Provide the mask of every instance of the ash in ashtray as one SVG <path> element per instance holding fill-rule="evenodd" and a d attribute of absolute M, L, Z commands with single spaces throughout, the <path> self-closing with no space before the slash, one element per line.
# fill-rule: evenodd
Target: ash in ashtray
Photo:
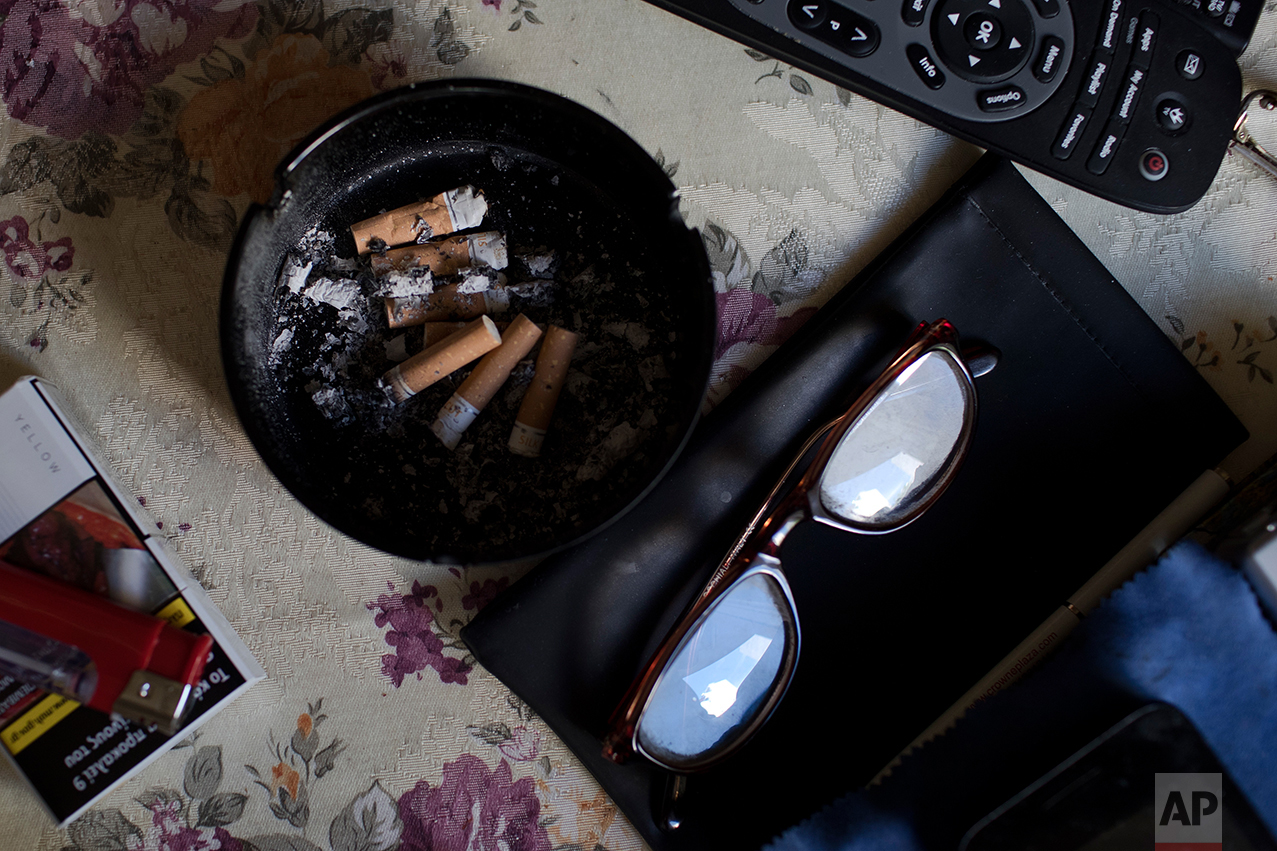
<path fill-rule="evenodd" d="M 381 238 L 372 218 L 351 228 L 367 253 L 356 255 L 346 234 L 312 228 L 281 265 L 271 362 L 301 430 L 323 435 L 328 450 L 321 459 L 334 503 L 350 505 L 409 550 L 441 555 L 478 552 L 495 559 L 546 550 L 596 526 L 635 497 L 665 461 L 679 429 L 672 409 L 676 324 L 667 288 L 648 284 L 645 271 L 627 261 L 642 252 L 613 249 L 628 238 L 623 221 L 589 221 L 582 214 L 558 244 L 548 244 L 543 227 L 521 228 L 519 218 L 497 198 L 469 190 L 457 232 L 444 215 L 398 217 L 396 234 L 412 243 L 397 247 Z M 491 354 L 418 388 L 397 405 L 386 380 L 409 371 L 423 356 L 459 341 L 468 332 L 465 354 L 491 350 Z"/>

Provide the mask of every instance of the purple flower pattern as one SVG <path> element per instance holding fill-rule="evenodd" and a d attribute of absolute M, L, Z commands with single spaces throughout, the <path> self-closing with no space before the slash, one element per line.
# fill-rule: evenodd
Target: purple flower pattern
<path fill-rule="evenodd" d="M 504 760 L 492 770 L 479 757 L 466 754 L 445 765 L 439 785 L 433 787 L 424 779 L 399 799 L 399 811 L 403 824 L 400 851 L 532 851 L 550 851 L 551 845 L 546 829 L 539 821 L 541 806 L 531 778 L 513 780 L 510 765 Z"/>
<path fill-rule="evenodd" d="M 191 827 L 183 822 L 184 802 L 179 798 L 162 799 L 158 798 L 151 803 L 152 823 L 145 847 L 149 851 L 226 851 L 242 851 L 243 844 L 222 827 Z"/>
<path fill-rule="evenodd" d="M 28 337 L 27 344 L 42 353 L 49 345 L 48 330 L 54 312 L 77 310 L 85 300 L 84 289 L 90 278 L 89 273 L 72 276 L 62 274 L 71 268 L 76 252 L 70 236 L 51 241 L 40 239 L 39 228 L 43 216 L 34 223 L 37 232 L 33 239 L 31 232 L 33 225 L 19 215 L 0 223 L 0 249 L 3 253 L 5 266 L 10 273 L 9 304 L 37 317 L 40 323 Z"/>
<path fill-rule="evenodd" d="M 749 361 L 757 348 L 780 345 L 816 312 L 816 307 L 806 306 L 791 310 L 790 306 L 804 297 L 801 280 L 810 269 L 806 240 L 799 230 L 791 232 L 767 253 L 757 271 L 734 234 L 712 221 L 706 223 L 703 236 L 715 286 L 718 326 L 714 352 L 715 362 L 709 399 L 715 404 L 750 373 L 750 368 L 739 361 Z"/>
<path fill-rule="evenodd" d="M 408 72 L 403 51 L 388 44 L 394 27 L 394 10 L 349 6 L 327 16 L 320 0 L 0 0 L 0 95 L 10 118 L 46 130 L 12 145 L 0 169 L 0 196 L 47 186 L 67 212 L 110 218 L 119 198 L 160 199 L 170 227 L 179 238 L 222 251 L 228 249 L 238 224 L 236 208 L 227 200 L 247 192 L 259 201 L 269 194 L 273 169 L 280 156 L 324 119 L 378 89 L 396 84 Z M 469 49 L 452 34 L 450 55 L 463 56 Z M 305 42 L 304 57 L 286 47 Z"/>
<path fill-rule="evenodd" d="M 256 5 L 215 0 L 116 0 L 112 2 L 77 2 L 73 0 L 0 0 L 0 61 L 4 66 L 3 98 L 11 118 L 47 129 L 52 135 L 74 139 L 91 129 L 110 134 L 124 133 L 143 113 L 146 89 L 164 80 L 180 65 L 205 55 L 217 39 L 242 37 L 251 31 L 259 17 Z"/>
<path fill-rule="evenodd" d="M 471 582 L 469 593 L 463 596 L 462 601 L 463 608 L 468 611 L 477 611 L 481 609 L 494 599 L 500 593 L 509 586 L 509 577 L 502 577 L 496 580 L 486 578 L 481 585 L 478 581 Z"/>
<path fill-rule="evenodd" d="M 322 800 L 335 786 L 318 782 L 325 775 L 311 770 L 328 749 L 339 747 L 340 739 L 321 749 L 318 729 L 328 718 L 322 697 L 300 714 L 287 744 L 271 730 L 268 735 L 275 764 L 264 772 L 249 764 L 242 765 L 254 784 L 264 789 L 278 828 L 263 835 L 241 820 L 251 810 L 259 810 L 261 803 L 238 791 L 221 791 L 224 785 L 223 746 L 199 744 L 199 731 L 176 747 L 190 751 L 183 767 L 181 788 L 152 787 L 133 800 L 145 814 L 136 822 L 119 809 L 92 809 L 70 826 L 64 851 L 249 851 L 256 848 L 301 851 L 541 851 L 600 848 L 619 811 L 602 791 L 549 786 L 546 781 L 557 774 L 559 768 L 541 753 L 541 734 L 531 725 L 532 710 L 512 696 L 507 701 L 522 722 L 512 729 L 498 720 L 470 730 L 474 737 L 500 750 L 495 766 L 470 753 L 444 764 L 438 782 L 422 779 L 398 798 L 388 793 L 378 778 L 347 803 L 326 801 L 324 817 L 328 830 L 316 832 L 309 803 L 294 812 L 281 804 L 292 801 L 315 800 L 307 789 L 314 783 Z M 513 763 L 524 776 L 516 778 Z"/>
<path fill-rule="evenodd" d="M 766 295 L 754 292 L 747 287 L 739 287 L 715 294 L 719 320 L 715 351 L 715 360 L 724 356 L 731 347 L 739 343 L 750 343 L 758 345 L 778 345 L 785 340 L 815 313 L 816 308 L 804 307 L 784 317 L 778 316 L 777 305 Z"/>
<path fill-rule="evenodd" d="M 33 241 L 30 237 L 30 225 L 24 217 L 19 215 L 0 223 L 0 247 L 3 251 L 6 265 L 15 277 L 31 282 L 39 281 L 46 273 L 53 271 L 63 272 L 69 269 L 75 256 L 71 237 L 63 237 L 55 241 Z"/>
<path fill-rule="evenodd" d="M 464 647 L 449 635 L 447 643 L 437 632 L 438 625 L 428 600 L 434 597 L 436 608 L 443 609 L 436 587 L 414 582 L 410 594 L 396 594 L 391 584 L 389 593 L 380 595 L 376 601 L 365 606 L 376 613 L 374 621 L 378 627 L 391 627 L 385 636 L 386 643 L 395 649 L 395 653 L 382 655 L 382 671 L 398 689 L 407 676 L 415 675 L 420 680 L 422 671 L 429 667 L 436 670 L 442 682 L 465 685 L 472 666 L 466 660 L 444 655 L 444 649 Z"/>

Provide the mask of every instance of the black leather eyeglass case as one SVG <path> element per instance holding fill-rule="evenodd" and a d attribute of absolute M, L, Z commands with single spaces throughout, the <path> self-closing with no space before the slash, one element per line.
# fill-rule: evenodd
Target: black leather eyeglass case
<path fill-rule="evenodd" d="M 682 457 L 645 501 L 594 538 L 543 563 L 484 609 L 461 634 L 479 661 L 532 707 L 574 751 L 655 849 L 752 848 L 867 781 L 1074 591 L 1193 480 L 1247 438 L 1243 427 L 1188 361 L 1009 162 L 989 155 L 699 424 Z M 854 535 L 809 523 L 792 533 L 781 554 L 802 621 L 802 652 L 794 682 L 773 718 L 749 745 L 722 766 L 691 778 L 679 832 L 662 833 L 653 816 L 667 777 L 640 758 L 620 767 L 602 759 L 600 741 L 614 706 L 808 434 L 847 404 L 885 364 L 917 322 L 944 317 L 954 323 L 965 341 L 991 345 L 1002 353 L 996 370 L 978 379 L 979 413 L 971 452 L 952 486 L 930 512 L 906 529 L 882 537 Z"/>

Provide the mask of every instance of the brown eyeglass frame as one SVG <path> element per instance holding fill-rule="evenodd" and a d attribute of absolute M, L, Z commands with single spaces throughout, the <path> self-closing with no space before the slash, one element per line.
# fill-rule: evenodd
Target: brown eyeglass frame
<path fill-rule="evenodd" d="M 917 519 L 936 501 L 953 480 L 969 448 L 977 411 L 974 377 L 960 349 L 957 332 L 946 319 L 920 324 L 888 367 L 840 416 L 818 429 L 803 445 L 762 505 L 733 544 L 707 584 L 666 637 L 625 694 L 610 718 L 603 756 L 619 764 L 637 754 L 670 771 L 684 773 L 706 769 L 733 755 L 765 724 L 786 693 L 796 668 L 801 642 L 798 614 L 791 590 L 781 568 L 779 549 L 790 531 L 807 518 L 857 534 L 882 534 L 897 531 Z M 786 627 L 786 655 L 776 676 L 785 684 L 771 693 L 762 707 L 730 744 L 705 759 L 673 765 L 646 751 L 638 740 L 639 724 L 658 682 L 687 637 L 697 631 L 729 589 L 755 574 L 765 574 L 779 585 L 791 614 Z M 854 525 L 830 515 L 820 501 L 818 483 L 830 458 L 844 436 L 892 382 L 927 353 L 943 350 L 960 369 L 968 402 L 960 433 L 939 475 L 906 514 L 885 525 Z M 817 442 L 821 446 L 796 483 L 788 483 Z"/>

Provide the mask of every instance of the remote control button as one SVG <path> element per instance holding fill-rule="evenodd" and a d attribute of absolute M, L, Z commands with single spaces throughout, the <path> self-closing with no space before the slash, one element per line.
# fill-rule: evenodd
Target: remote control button
<path fill-rule="evenodd" d="M 1092 114 L 1091 109 L 1080 107 L 1075 104 L 1059 133 L 1052 149 L 1052 153 L 1057 159 L 1066 160 L 1071 156 L 1083 134 Z"/>
<path fill-rule="evenodd" d="M 1188 80 L 1195 80 L 1199 78 L 1203 71 L 1203 61 L 1199 54 L 1191 50 L 1184 50 L 1178 56 L 1176 60 L 1176 66 L 1181 76 Z"/>
<path fill-rule="evenodd" d="M 1002 31 L 1000 23 L 990 15 L 979 13 L 968 16 L 964 28 L 964 32 L 968 45 L 975 50 L 986 51 L 997 47 L 1001 40 Z"/>
<path fill-rule="evenodd" d="M 1065 44 L 1063 40 L 1055 36 L 1047 36 L 1043 40 L 1039 54 L 1034 64 L 1033 73 L 1036 79 L 1045 84 L 1053 80 L 1063 62 Z"/>
<path fill-rule="evenodd" d="M 1077 100 L 1086 107 L 1094 107 L 1098 101 L 1109 73 L 1112 60 L 1108 54 L 1098 53 L 1092 56 L 1083 79 L 1083 84 Z"/>
<path fill-rule="evenodd" d="M 1179 99 L 1172 96 L 1167 96 L 1160 99 L 1155 108 L 1156 116 L 1159 127 L 1165 132 L 1172 135 L 1177 135 L 1186 130 L 1191 122 L 1191 115 L 1188 109 Z"/>
<path fill-rule="evenodd" d="M 856 13 L 837 5 L 830 4 L 826 20 L 813 32 L 818 38 L 852 56 L 859 58 L 872 54 L 880 44 L 881 38 L 879 29 L 872 21 Z"/>
<path fill-rule="evenodd" d="M 916 27 L 922 25 L 924 21 L 927 8 L 932 0 L 904 0 L 902 11 L 902 19 L 907 25 Z"/>
<path fill-rule="evenodd" d="M 1031 48 L 1035 41 L 1033 18 L 1025 0 L 941 0 L 932 16 L 932 42 L 939 60 L 959 76 L 976 83 L 992 83 L 1011 77 L 1029 61 Z"/>
<path fill-rule="evenodd" d="M 797 27 L 804 30 L 813 30 L 824 24 L 828 16 L 830 4 L 824 0 L 791 0 L 787 10 L 790 21 Z"/>
<path fill-rule="evenodd" d="M 1034 0 L 1034 4 L 1042 18 L 1052 18 L 1059 14 L 1060 10 L 1060 5 L 1059 0 Z"/>
<path fill-rule="evenodd" d="M 1139 162 L 1139 171 L 1145 179 L 1155 182 L 1161 180 L 1166 174 L 1169 169 L 1169 162 L 1163 152 L 1155 148 L 1148 148 L 1141 156 Z"/>
<path fill-rule="evenodd" d="M 1107 0 L 1101 20 L 1100 35 L 1096 49 L 1111 52 L 1115 51 L 1118 45 L 1120 32 L 1121 12 L 1125 0 Z"/>
<path fill-rule="evenodd" d="M 1207 0 L 1204 10 L 1208 16 L 1216 18 L 1222 16 L 1226 10 L 1227 3 L 1223 0 Z"/>
<path fill-rule="evenodd" d="M 977 102 L 980 109 L 985 112 L 1005 112 L 1021 107 L 1027 100 L 1025 93 L 1022 89 L 1014 85 L 1009 85 L 995 89 L 982 91 L 977 96 Z"/>
<path fill-rule="evenodd" d="M 1115 155 L 1118 148 L 1126 131 L 1125 125 L 1111 121 L 1097 143 L 1087 163 L 1087 170 L 1098 176 L 1104 174 Z"/>
<path fill-rule="evenodd" d="M 1121 95 L 1115 105 L 1111 120 L 1123 124 L 1128 124 L 1134 115 L 1141 88 L 1147 76 L 1146 70 L 1129 65 L 1125 79 L 1125 85 Z"/>
<path fill-rule="evenodd" d="M 911 66 L 925 85 L 934 90 L 938 90 L 944 85 L 946 80 L 945 76 L 924 46 L 915 43 L 906 46 L 906 55 Z"/>
<path fill-rule="evenodd" d="M 1130 61 L 1133 65 L 1146 69 L 1150 67 L 1158 28 L 1160 23 L 1158 16 L 1150 11 L 1146 10 L 1140 14 L 1134 36 L 1133 50 Z"/>

